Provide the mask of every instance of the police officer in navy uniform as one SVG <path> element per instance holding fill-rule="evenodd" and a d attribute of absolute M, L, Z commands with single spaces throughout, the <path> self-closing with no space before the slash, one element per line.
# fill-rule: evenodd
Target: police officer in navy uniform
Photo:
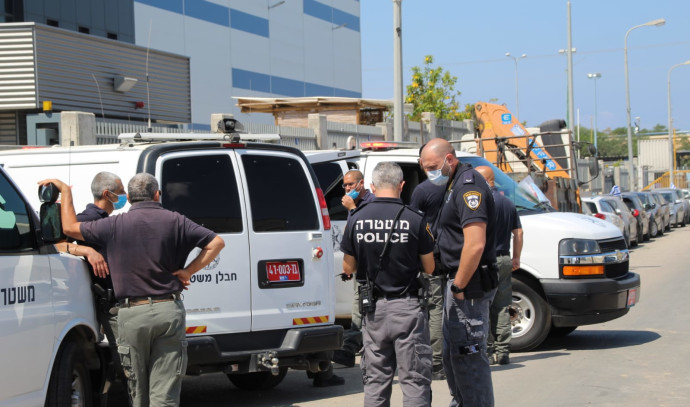
<path fill-rule="evenodd" d="M 344 255 L 343 268 L 346 274 L 355 274 L 360 287 L 360 298 L 363 314 L 362 323 L 364 350 L 361 362 L 365 395 L 364 406 L 389 406 L 393 380 L 397 366 L 399 383 L 402 389 L 404 406 L 430 406 L 431 352 L 427 319 L 418 297 L 419 283 L 417 278 L 421 269 L 428 274 L 434 272 L 433 239 L 427 230 L 423 214 L 404 206 L 400 198 L 404 182 L 401 168 L 394 162 L 380 162 L 374 169 L 371 188 L 376 197 L 374 201 L 360 206 L 349 219 L 341 244 Z"/>
<path fill-rule="evenodd" d="M 433 139 L 426 145 L 421 156 L 422 165 L 430 181 L 438 185 L 446 185 L 446 193 L 439 214 L 436 242 L 438 247 L 440 267 L 449 275 L 445 300 L 443 328 L 444 338 L 444 366 L 450 391 L 453 398 L 450 406 L 481 407 L 494 406 L 494 401 L 491 374 L 486 348 L 489 326 L 489 307 L 495 293 L 498 280 L 495 247 L 495 223 L 496 217 L 494 200 L 489 186 L 483 177 L 469 166 L 459 162 L 450 143 L 443 139 Z"/>
<path fill-rule="evenodd" d="M 433 357 L 432 380 L 446 380 L 442 359 L 443 337 L 442 323 L 443 315 L 443 294 L 447 279 L 446 275 L 436 268 L 432 274 L 423 276 L 428 280 L 428 288 L 429 292 L 427 308 Z M 410 199 L 410 207 L 424 213 L 431 232 L 435 236 L 436 219 L 445 193 L 444 186 L 435 185 L 427 179 L 415 187 Z"/>

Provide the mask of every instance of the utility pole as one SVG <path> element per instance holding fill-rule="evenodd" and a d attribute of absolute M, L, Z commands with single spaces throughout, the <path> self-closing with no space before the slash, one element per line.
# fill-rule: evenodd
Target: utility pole
<path fill-rule="evenodd" d="M 403 141 L 403 129 L 404 125 L 403 108 L 403 90 L 402 67 L 402 39 L 401 16 L 401 4 L 402 0 L 393 0 L 394 22 L 394 113 L 394 120 L 393 124 L 394 136 L 394 141 Z"/>

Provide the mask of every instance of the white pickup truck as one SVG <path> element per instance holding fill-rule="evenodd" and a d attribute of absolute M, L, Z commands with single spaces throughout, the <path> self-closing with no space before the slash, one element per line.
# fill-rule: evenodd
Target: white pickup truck
<path fill-rule="evenodd" d="M 640 276 L 629 271 L 629 253 L 622 235 L 615 226 L 595 218 L 573 213 L 556 212 L 549 206 L 534 199 L 509 177 L 482 157 L 462 152 L 457 154 L 460 161 L 475 166 L 487 165 L 494 169 L 496 186 L 516 205 L 524 229 L 524 245 L 521 257 L 521 267 L 513 275 L 513 303 L 510 309 L 513 335 L 510 348 L 515 351 L 525 351 L 537 347 L 549 335 L 566 335 L 581 325 L 605 322 L 625 315 L 640 298 Z M 341 185 L 344 173 L 351 169 L 358 169 L 363 172 L 365 186 L 370 185 L 374 166 L 381 161 L 394 161 L 401 166 L 406 181 L 402 194 L 403 201 L 408 204 L 413 189 L 427 177 L 418 164 L 418 149 L 397 149 L 383 143 L 369 144 L 379 146 L 374 149 L 338 151 L 313 151 L 305 153 L 313 167 L 324 191 L 333 226 L 336 271 L 342 268 L 342 254 L 339 250 L 339 243 L 346 220 L 347 213 L 340 203 L 344 192 Z M 353 283 L 338 281 L 336 283 L 336 318 L 349 319 L 352 308 Z"/>

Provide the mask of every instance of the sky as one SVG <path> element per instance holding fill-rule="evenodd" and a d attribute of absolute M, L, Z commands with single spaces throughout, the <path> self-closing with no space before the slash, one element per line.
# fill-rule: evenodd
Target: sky
<path fill-rule="evenodd" d="M 567 49 L 567 0 L 496 0 L 492 1 L 442 0 L 402 0 L 403 86 L 410 84 L 412 66 L 423 66 L 424 55 L 433 55 L 435 65 L 440 66 L 458 78 L 455 89 L 461 92 L 460 104 L 497 99 L 516 114 L 515 62 L 504 54 L 509 51 L 513 56 L 527 55 L 518 61 L 519 117 L 531 127 L 548 120 L 567 117 L 567 57 L 557 51 Z M 636 28 L 630 33 L 627 40 L 631 114 L 633 123 L 639 116 L 640 127 L 650 129 L 657 124 L 668 125 L 668 73 L 672 66 L 690 60 L 690 0 L 571 0 L 572 46 L 577 49 L 573 56 L 573 89 L 576 125 L 579 110 L 579 124 L 591 129 L 595 116 L 595 80 L 598 130 L 626 126 L 624 39 L 629 28 L 660 18 L 665 18 L 666 25 Z M 393 0 L 360 0 L 363 98 L 393 99 Z M 671 75 L 672 126 L 678 130 L 690 130 L 690 65 L 674 68 Z M 587 77 L 587 73 L 601 73 L 601 78 L 594 80 Z"/>

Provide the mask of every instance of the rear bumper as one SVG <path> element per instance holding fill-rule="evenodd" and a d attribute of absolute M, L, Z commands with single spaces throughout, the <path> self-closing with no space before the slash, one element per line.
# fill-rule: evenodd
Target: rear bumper
<path fill-rule="evenodd" d="M 320 362 L 330 360 L 330 352 L 341 348 L 343 340 L 343 328 L 339 325 L 318 326 L 278 330 L 217 335 L 197 336 L 187 337 L 188 345 L 188 374 L 198 374 L 203 372 L 222 371 L 233 373 L 264 371 L 269 370 L 262 362 L 263 360 L 277 358 L 279 367 L 288 367 L 300 369 L 310 369 Z"/>
<path fill-rule="evenodd" d="M 639 300 L 641 281 L 639 275 L 632 273 L 628 273 L 624 276 L 616 279 L 593 279 L 571 280 L 561 279 L 557 280 L 545 279 L 541 281 L 547 300 L 551 307 L 553 325 L 557 327 L 576 326 L 606 322 L 623 316 L 629 311 L 628 302 L 628 294 L 631 289 L 636 289 L 636 301 Z"/>

